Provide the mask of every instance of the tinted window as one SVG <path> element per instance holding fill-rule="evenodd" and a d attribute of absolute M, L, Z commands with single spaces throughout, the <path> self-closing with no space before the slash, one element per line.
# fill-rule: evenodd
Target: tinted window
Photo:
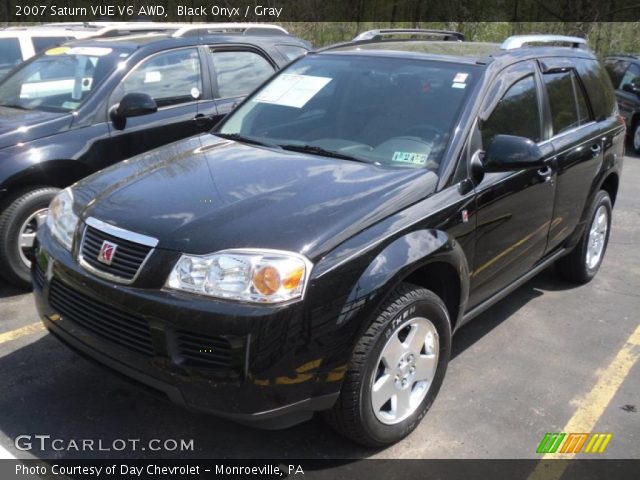
<path fill-rule="evenodd" d="M 274 73 L 274 69 L 265 58 L 256 53 L 247 51 L 212 51 L 211 53 L 213 58 L 219 95 L 222 98 L 247 95 Z"/>
<path fill-rule="evenodd" d="M 569 71 L 567 72 L 545 74 L 544 78 L 551 110 L 553 131 L 554 135 L 575 127 L 579 126 L 578 114 L 572 78 L 573 73 Z"/>
<path fill-rule="evenodd" d="M 22 56 L 18 38 L 0 38 L 0 68 L 4 68 L 8 69 L 18 64 L 22 61 Z"/>
<path fill-rule="evenodd" d="M 615 94 L 609 77 L 604 68 L 600 66 L 599 62 L 595 60 L 579 59 L 574 59 L 578 69 L 579 76 L 584 86 L 592 108 L 595 120 L 600 120 L 608 117 L 614 114 L 617 110 L 617 106 Z"/>
<path fill-rule="evenodd" d="M 610 77 L 613 84 L 616 88 L 619 86 L 623 76 L 630 62 L 622 60 L 609 59 L 605 61 L 605 67 Z"/>
<path fill-rule="evenodd" d="M 83 48 L 57 47 L 48 50 L 29 63 L 24 64 L 12 75 L 5 80 L 0 91 L 0 104 L 14 106 L 18 108 L 51 111 L 74 111 L 108 75 L 122 58 L 128 54 L 120 50 L 100 47 Z"/>
<path fill-rule="evenodd" d="M 292 61 L 306 54 L 307 50 L 302 47 L 291 45 L 276 45 L 276 48 L 287 60 Z"/>
<path fill-rule="evenodd" d="M 486 121 L 482 122 L 481 129 L 484 148 L 496 134 L 520 136 L 528 138 L 537 142 L 541 139 L 540 130 L 540 118 L 538 106 L 538 96 L 533 76 L 529 76 L 520 80 L 510 87 L 494 110 Z"/>
<path fill-rule="evenodd" d="M 635 64 L 631 64 L 626 71 L 621 80 L 619 88 L 624 90 L 632 85 L 636 85 L 636 86 L 640 85 L 640 67 Z"/>
<path fill-rule="evenodd" d="M 35 50 L 37 54 L 38 53 L 50 47 L 61 44 L 69 40 L 71 38 L 63 37 L 32 37 L 32 42 Z"/>
<path fill-rule="evenodd" d="M 583 89 L 575 75 L 575 72 L 572 72 L 572 78 L 574 83 L 574 87 L 576 95 L 578 110 L 579 123 L 582 124 L 590 122 L 592 119 L 591 114 L 589 110 L 587 99 Z"/>
<path fill-rule="evenodd" d="M 229 116 L 220 129 L 221 133 L 230 134 L 236 133 L 295 150 L 302 148 L 320 155 L 318 149 L 329 150 L 367 162 L 395 168 L 423 168 L 437 172 L 442 155 L 448 145 L 461 111 L 477 80 L 479 67 L 468 64 L 370 56 L 324 54 L 315 56 L 305 56 L 284 70 Z M 300 157 L 292 156 L 292 161 Z"/>
<path fill-rule="evenodd" d="M 158 54 L 146 60 L 129 74 L 123 82 L 123 88 L 120 95 L 134 92 L 141 93 L 146 93 L 154 99 L 159 107 L 175 105 L 194 101 L 201 96 L 202 85 L 199 55 L 197 49 L 181 49 Z"/>

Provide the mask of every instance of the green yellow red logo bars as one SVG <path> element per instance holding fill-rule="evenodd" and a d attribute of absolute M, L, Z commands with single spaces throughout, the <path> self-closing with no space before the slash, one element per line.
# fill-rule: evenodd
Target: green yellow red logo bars
<path fill-rule="evenodd" d="M 545 454 L 553 454 L 557 453 L 564 454 L 591 453 L 593 454 L 600 453 L 604 453 L 612 437 L 612 433 L 546 433 L 538 446 L 536 453 Z"/>

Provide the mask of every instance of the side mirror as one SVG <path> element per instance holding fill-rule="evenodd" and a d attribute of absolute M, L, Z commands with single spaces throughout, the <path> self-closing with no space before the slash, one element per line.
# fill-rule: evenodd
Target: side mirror
<path fill-rule="evenodd" d="M 524 137 L 505 135 L 496 135 L 491 141 L 487 147 L 484 155 L 483 164 L 485 172 L 502 172 L 525 169 L 538 169 L 545 166 L 544 157 L 543 153 L 536 143 L 529 139 Z"/>
<path fill-rule="evenodd" d="M 126 118 L 146 115 L 157 112 L 158 108 L 154 99 L 146 93 L 129 93 L 124 96 L 118 105 L 113 108 L 111 113 L 113 118 L 122 120 Z"/>

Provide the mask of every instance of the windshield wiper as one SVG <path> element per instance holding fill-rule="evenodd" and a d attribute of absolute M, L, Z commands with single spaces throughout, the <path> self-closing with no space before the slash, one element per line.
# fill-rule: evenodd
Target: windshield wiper
<path fill-rule="evenodd" d="M 306 153 L 334 158 L 354 161 L 364 163 L 371 163 L 364 159 L 353 156 L 335 151 L 312 145 L 282 144 L 281 143 L 280 147 L 285 150 L 295 151 L 297 152 Z"/>
<path fill-rule="evenodd" d="M 274 148 L 280 148 L 278 145 L 272 144 L 250 137 L 244 136 L 238 133 L 227 133 L 211 132 L 215 135 L 227 139 L 249 144 L 262 146 Z"/>

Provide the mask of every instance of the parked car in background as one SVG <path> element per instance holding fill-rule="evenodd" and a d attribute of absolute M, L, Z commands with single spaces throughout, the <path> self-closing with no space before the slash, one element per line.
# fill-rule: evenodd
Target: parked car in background
<path fill-rule="evenodd" d="M 0 79 L 21 62 L 48 48 L 71 40 L 78 39 L 122 36 L 155 32 L 162 32 L 170 34 L 175 37 L 211 35 L 215 34 L 272 35 L 288 35 L 287 31 L 282 27 L 276 25 L 251 23 L 172 23 L 150 22 L 69 22 L 67 23 L 54 23 L 37 26 L 9 27 L 0 30 Z M 297 45 L 291 45 L 289 49 L 298 49 Z M 306 44 L 306 50 L 310 49 L 310 44 Z"/>
<path fill-rule="evenodd" d="M 627 126 L 629 139 L 635 153 L 640 154 L 640 56 L 628 54 L 619 54 L 606 57 L 603 61 L 615 89 L 620 113 L 624 118 Z"/>
<path fill-rule="evenodd" d="M 92 36 L 91 32 L 84 30 L 73 30 L 56 27 L 13 27 L 0 29 L 0 80 L 12 69 L 24 61 L 32 57 L 36 54 L 52 46 L 63 43 L 69 40 L 86 38 Z"/>
<path fill-rule="evenodd" d="M 286 34 L 248 35 L 244 33 L 175 38 L 167 34 L 150 34 L 73 42 L 47 50 L 22 65 L 0 83 L 0 275 L 16 285 L 29 286 L 29 258 L 37 228 L 44 220 L 48 204 L 57 191 L 85 176 L 114 163 L 159 146 L 209 130 L 250 92 L 291 60 L 290 48 L 296 48 L 299 54 L 308 50 L 308 43 Z"/>
<path fill-rule="evenodd" d="M 451 350 L 452 333 L 553 263 L 564 279 L 584 284 L 596 276 L 605 255 L 623 160 L 625 130 L 608 76 L 583 39 L 557 36 L 515 36 L 500 44 L 464 43 L 450 31 L 439 35 L 456 41 L 389 40 L 380 31 L 367 39 L 329 48 L 297 60 L 248 97 L 214 131 L 159 148 L 95 174 L 62 191 L 52 202 L 46 226 L 39 231 L 33 266 L 34 298 L 45 327 L 74 349 L 165 394 L 175 402 L 243 422 L 283 428 L 305 420 L 319 410 L 337 431 L 357 442 L 377 448 L 399 440 L 415 429 L 431 406 L 443 381 Z"/>

